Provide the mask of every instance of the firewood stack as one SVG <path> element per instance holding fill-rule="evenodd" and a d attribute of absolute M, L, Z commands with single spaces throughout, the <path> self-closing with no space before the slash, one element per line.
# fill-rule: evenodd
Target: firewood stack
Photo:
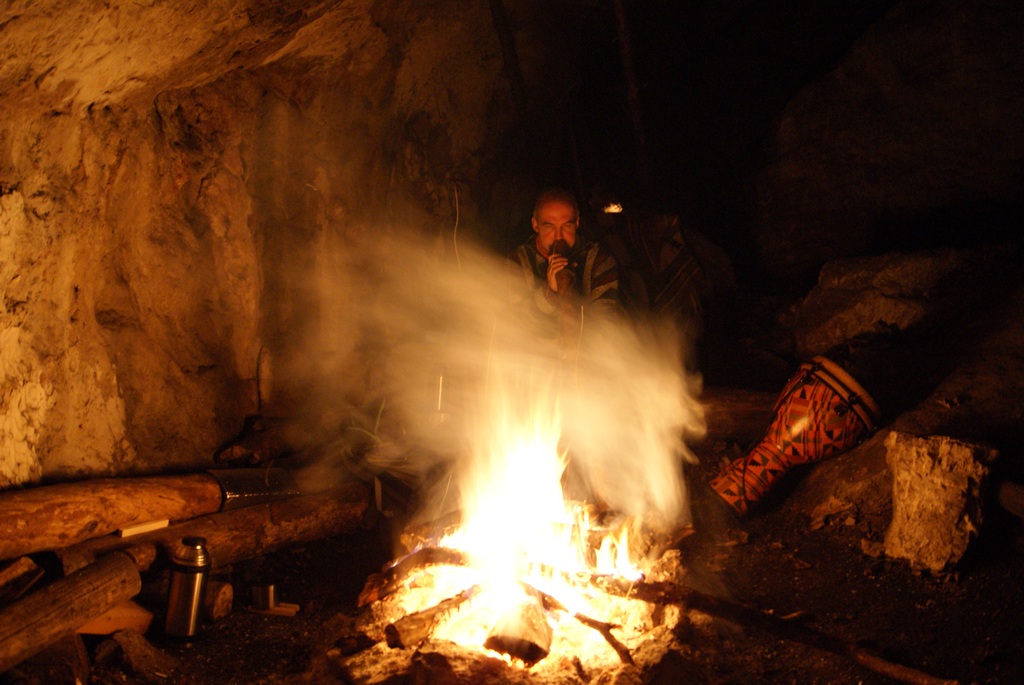
<path fill-rule="evenodd" d="M 240 502 L 221 487 L 213 472 L 180 476 L 90 480 L 0 493 L 0 673 L 4 673 L 45 652 L 39 660 L 52 663 L 55 655 L 67 668 L 59 675 L 48 665 L 46 678 L 87 680 L 88 665 L 80 634 L 118 636 L 118 644 L 155 669 L 151 675 L 167 677 L 174 666 L 150 647 L 142 647 L 144 633 L 159 634 L 159 625 L 150 626 L 164 608 L 168 552 L 186 536 L 205 537 L 215 571 L 274 550 L 355 530 L 369 506 L 369 492 L 363 483 L 348 483 L 322 492 L 301 494 L 285 488 L 276 498 L 269 495 Z M 223 573 L 206 585 L 204 613 L 207 622 L 220 620 L 230 613 L 234 594 L 229 578 Z M 143 593 L 144 584 L 157 590 Z"/>

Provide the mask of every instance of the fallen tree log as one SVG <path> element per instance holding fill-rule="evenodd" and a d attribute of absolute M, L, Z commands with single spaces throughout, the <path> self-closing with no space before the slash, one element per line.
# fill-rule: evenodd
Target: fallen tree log
<path fill-rule="evenodd" d="M 368 487 L 362 482 L 352 482 L 322 494 L 297 496 L 292 498 L 194 518 L 168 527 L 129 538 L 106 536 L 89 540 L 56 552 L 66 569 L 85 560 L 115 551 L 130 550 L 139 570 L 148 570 L 159 556 L 146 550 L 174 548 L 186 535 L 204 537 L 214 566 L 222 567 L 294 544 L 311 541 L 353 531 L 360 523 L 369 505 L 370 497 Z"/>
<path fill-rule="evenodd" d="M 141 588 L 141 578 L 134 561 L 125 554 L 116 553 L 108 555 L 70 575 L 55 581 L 6 608 L 0 615 L 0 674 L 46 648 L 121 602 L 135 596 Z"/>
<path fill-rule="evenodd" d="M 220 510 L 222 499 L 220 487 L 215 479 L 207 474 L 191 474 L 179 476 L 132 478 L 107 478 L 71 483 L 63 483 L 0 493 L 0 559 L 66 547 L 84 540 L 113 532 L 122 527 L 158 519 L 186 519 Z"/>
<path fill-rule="evenodd" d="M 752 442 L 763 437 L 774 417 L 774 406 L 778 398 L 778 393 L 774 393 L 728 388 L 705 387 L 699 399 L 704 409 L 707 428 L 707 439 L 728 440 L 743 444 Z"/>
<path fill-rule="evenodd" d="M 299 494 L 290 475 L 282 469 L 229 469 L 182 475 L 129 478 L 105 478 L 43 486 L 0 493 L 0 560 L 43 551 L 59 549 L 125 528 L 158 520 L 181 520 L 273 499 L 276 491 L 278 498 Z"/>

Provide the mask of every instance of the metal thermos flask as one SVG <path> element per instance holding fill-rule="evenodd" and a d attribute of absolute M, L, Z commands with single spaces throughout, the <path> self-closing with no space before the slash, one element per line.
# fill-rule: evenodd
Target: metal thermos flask
<path fill-rule="evenodd" d="M 171 569 L 165 630 L 168 635 L 183 638 L 191 638 L 197 634 L 200 623 L 204 597 L 211 564 L 209 555 L 205 546 L 206 540 L 201 537 L 190 536 L 182 539 L 180 544 L 173 553 L 171 560 Z"/>

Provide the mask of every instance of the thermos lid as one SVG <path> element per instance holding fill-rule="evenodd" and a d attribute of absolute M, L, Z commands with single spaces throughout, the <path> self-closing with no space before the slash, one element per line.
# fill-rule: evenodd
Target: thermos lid
<path fill-rule="evenodd" d="M 172 561 L 179 564 L 188 566 L 199 567 L 208 566 L 210 563 L 210 558 L 205 546 L 206 542 L 205 538 L 197 536 L 187 536 L 181 539 L 181 543 L 174 552 L 172 556 Z"/>

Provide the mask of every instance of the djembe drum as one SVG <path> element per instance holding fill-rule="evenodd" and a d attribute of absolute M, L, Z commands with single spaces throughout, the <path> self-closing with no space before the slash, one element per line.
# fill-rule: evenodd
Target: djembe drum
<path fill-rule="evenodd" d="M 747 455 L 728 464 L 711 482 L 712 489 L 739 514 L 745 514 L 750 506 L 762 499 L 781 476 L 795 466 L 820 461 L 855 446 L 874 429 L 880 416 L 879 408 L 865 390 L 839 366 L 825 357 L 818 356 L 800 366 L 798 371 L 785 386 L 774 407 L 774 418 L 764 437 Z"/>

